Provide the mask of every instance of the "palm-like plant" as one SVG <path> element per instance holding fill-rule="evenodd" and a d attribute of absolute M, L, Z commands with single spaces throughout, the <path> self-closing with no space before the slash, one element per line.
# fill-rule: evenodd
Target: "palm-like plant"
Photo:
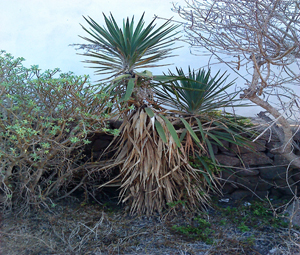
<path fill-rule="evenodd" d="M 216 186 L 213 175 L 206 169 L 201 170 L 193 168 L 189 163 L 188 156 L 182 145 L 178 135 L 179 131 L 174 128 L 173 121 L 180 120 L 183 124 L 186 132 L 200 148 L 205 149 L 198 137 L 197 133 L 186 119 L 169 116 L 164 109 L 153 100 L 153 83 L 155 79 L 165 85 L 164 89 L 165 95 L 160 94 L 161 99 L 167 99 L 170 104 L 175 102 L 168 98 L 171 91 L 167 85 L 180 87 L 176 80 L 188 81 L 188 84 L 200 84 L 196 77 L 184 77 L 181 73 L 177 75 L 171 74 L 167 76 L 153 76 L 150 71 L 136 72 L 136 68 L 142 68 L 158 66 L 152 63 L 171 56 L 171 51 L 175 48 L 169 48 L 173 45 L 176 27 L 168 21 L 155 30 L 154 20 L 144 29 L 143 15 L 134 28 L 134 18 L 123 22 L 123 27 L 119 28 L 112 15 L 109 19 L 104 15 L 106 27 L 101 27 L 92 19 L 85 19 L 92 28 L 89 30 L 83 27 L 85 31 L 89 33 L 93 39 L 82 37 L 94 45 L 87 48 L 95 48 L 83 55 L 94 58 L 86 62 L 96 64 L 97 74 L 104 74 L 111 73 L 115 76 L 107 88 L 116 98 L 120 98 L 121 92 L 121 99 L 117 101 L 123 108 L 128 107 L 123 117 L 120 140 L 115 158 L 115 163 L 120 165 L 120 173 L 116 178 L 121 179 L 121 197 L 123 202 L 131 200 L 131 212 L 144 212 L 150 214 L 157 210 L 161 211 L 168 203 L 180 200 L 186 200 L 189 206 L 194 206 L 206 204 L 208 200 L 208 196 L 206 192 L 206 185 Z M 219 86 L 219 80 L 215 80 L 209 87 L 200 89 L 190 88 L 193 92 L 205 94 L 208 106 L 210 97 L 217 94 L 210 94 L 209 89 Z M 183 99 L 183 94 L 179 90 L 175 93 L 178 99 Z M 210 151 L 210 142 L 207 147 Z M 201 129 L 201 134 L 205 135 Z"/>
<path fill-rule="evenodd" d="M 183 77 L 181 79 L 162 84 L 159 89 L 155 89 L 156 95 L 162 101 L 164 105 L 174 108 L 189 114 L 197 114 L 214 111 L 223 107 L 232 106 L 234 97 L 239 93 L 237 91 L 230 94 L 226 93 L 225 91 L 234 84 L 234 81 L 225 84 L 226 80 L 229 76 L 225 76 L 226 72 L 219 76 L 220 71 L 212 78 L 210 68 L 208 71 L 201 69 L 196 72 L 189 67 L 187 76 L 185 74 L 182 68 L 176 68 L 178 74 L 175 74 L 169 71 L 169 75 Z"/>
<path fill-rule="evenodd" d="M 86 29 L 83 25 L 82 28 L 93 37 L 92 38 L 82 37 L 84 39 L 93 44 L 95 50 L 91 50 L 83 55 L 93 58 L 95 60 L 87 60 L 86 63 L 96 64 L 96 73 L 101 74 L 113 73 L 115 75 L 127 73 L 133 73 L 134 69 L 141 68 L 157 67 L 158 65 L 154 63 L 165 58 L 172 56 L 171 53 L 174 48 L 170 48 L 174 43 L 174 36 L 178 33 L 174 31 L 178 26 L 170 25 L 170 21 L 168 21 L 155 30 L 154 20 L 146 27 L 144 27 L 145 23 L 143 19 L 144 13 L 142 16 L 136 26 L 134 28 L 134 16 L 130 22 L 129 19 L 123 21 L 123 28 L 120 29 L 112 15 L 108 19 L 103 13 L 106 25 L 106 28 L 100 26 L 91 18 L 84 18 L 91 27 L 90 29 Z"/>
<path fill-rule="evenodd" d="M 208 71 L 201 69 L 197 72 L 189 68 L 186 76 L 182 68 L 177 68 L 177 74 L 181 79 L 165 82 L 160 82 L 158 86 L 154 87 L 154 91 L 157 99 L 161 106 L 168 108 L 170 113 L 182 116 L 188 123 L 191 128 L 198 134 L 197 137 L 200 137 L 202 146 L 200 152 L 202 154 L 207 152 L 214 163 L 215 159 L 211 143 L 223 146 L 222 140 L 239 145 L 244 145 L 246 140 L 239 134 L 247 132 L 241 121 L 246 118 L 236 116 L 220 111 L 221 108 L 246 106 L 244 105 L 234 105 L 235 101 L 240 103 L 240 99 L 235 99 L 239 92 L 228 93 L 225 91 L 234 84 L 234 81 L 224 84 L 229 76 L 225 76 L 226 72 L 220 75 L 220 70 L 215 76 L 211 77 L 211 73 L 210 68 Z M 190 150 L 194 151 L 194 143 L 191 136 L 192 132 L 184 132 L 181 136 L 182 141 L 185 137 L 185 151 L 189 154 Z M 174 77 L 177 75 L 169 71 L 169 75 Z"/>

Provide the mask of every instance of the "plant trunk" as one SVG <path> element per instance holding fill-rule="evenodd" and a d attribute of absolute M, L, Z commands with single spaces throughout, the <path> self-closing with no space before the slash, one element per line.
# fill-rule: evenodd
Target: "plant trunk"
<path fill-rule="evenodd" d="M 281 125 L 281 129 L 277 125 L 273 125 L 273 129 L 278 135 L 278 137 L 281 143 L 280 149 L 280 153 L 290 162 L 290 164 L 300 169 L 300 157 L 296 155 L 293 150 L 293 135 L 292 128 L 290 124 L 284 116 L 275 108 L 266 101 L 262 100 L 261 98 L 257 96 L 256 92 L 258 91 L 259 76 L 259 68 L 261 67 L 256 65 L 258 64 L 254 64 L 254 71 L 253 75 L 252 82 L 248 89 L 244 90 L 244 94 L 241 95 L 241 98 L 246 98 L 257 105 L 263 108 L 274 117 L 276 122 Z M 266 121 L 271 119 L 262 112 L 257 115 Z"/>

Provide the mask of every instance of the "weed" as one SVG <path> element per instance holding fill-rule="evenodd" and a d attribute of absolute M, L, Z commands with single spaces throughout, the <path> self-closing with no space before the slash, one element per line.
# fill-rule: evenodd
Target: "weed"
<path fill-rule="evenodd" d="M 222 227 L 223 226 L 227 224 L 227 223 L 226 219 L 222 219 L 219 223 Z"/>
<path fill-rule="evenodd" d="M 255 244 L 255 239 L 254 235 L 250 235 L 252 236 L 247 237 L 243 242 L 251 246 L 254 246 Z"/>
<path fill-rule="evenodd" d="M 213 244 L 213 240 L 209 237 L 215 232 L 211 229 L 210 230 L 211 225 L 207 220 L 203 219 L 199 216 L 192 220 L 196 223 L 195 226 L 188 225 L 186 226 L 182 226 L 174 225 L 173 224 L 172 229 L 179 233 L 184 235 L 190 238 L 203 241 L 208 244 Z"/>
<path fill-rule="evenodd" d="M 237 228 L 241 230 L 242 232 L 246 232 L 250 230 L 250 226 L 256 229 L 261 229 L 265 227 L 271 227 L 275 228 L 280 227 L 286 227 L 287 223 L 280 218 L 274 217 L 270 209 L 268 204 L 264 201 L 254 201 L 250 204 L 237 206 L 238 207 L 231 207 L 221 208 L 217 206 L 216 209 L 221 212 L 222 215 L 228 220 L 235 224 L 236 224 Z M 225 225 L 226 223 L 225 219 L 220 222 L 220 225 Z"/>
<path fill-rule="evenodd" d="M 246 232 L 250 231 L 250 228 L 248 226 L 247 227 L 243 221 L 238 227 L 238 229 L 242 231 L 243 233 Z"/>
<path fill-rule="evenodd" d="M 177 201 L 167 203 L 167 206 L 171 207 L 169 208 L 174 208 L 178 206 L 178 205 L 185 206 L 186 202 L 186 201 L 179 200 Z"/>

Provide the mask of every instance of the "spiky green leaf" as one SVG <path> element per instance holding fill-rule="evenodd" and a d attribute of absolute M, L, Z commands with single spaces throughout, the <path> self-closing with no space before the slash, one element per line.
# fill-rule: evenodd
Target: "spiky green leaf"
<path fill-rule="evenodd" d="M 183 123 L 185 127 L 191 135 L 192 137 L 196 142 L 196 143 L 200 143 L 200 140 L 199 139 L 189 124 L 185 119 L 181 118 L 180 119 Z"/>
<path fill-rule="evenodd" d="M 151 109 L 147 107 L 146 106 L 145 110 L 148 115 L 150 118 L 154 117 L 154 112 L 151 110 L 153 109 Z"/>
<path fill-rule="evenodd" d="M 134 18 L 133 16 L 130 22 L 129 18 L 123 21 L 123 26 L 119 26 L 112 15 L 109 17 L 103 14 L 106 26 L 101 26 L 94 20 L 90 17 L 84 18 L 91 28 L 81 27 L 88 33 L 90 37 L 80 37 L 82 38 L 90 43 L 95 48 L 82 55 L 89 56 L 92 60 L 84 61 L 87 63 L 94 64 L 93 68 L 97 69 L 97 74 L 102 74 L 113 73 L 118 74 L 131 73 L 138 68 L 146 68 L 160 66 L 156 62 L 171 56 L 171 52 L 176 48 L 172 48 L 174 41 L 174 36 L 179 32 L 174 32 L 179 25 L 172 25 L 170 20 L 159 27 L 155 29 L 154 19 L 149 25 L 145 27 L 144 14 L 142 16 L 136 26 L 134 26 Z M 145 76 L 149 77 L 151 76 L 148 72 Z"/>
<path fill-rule="evenodd" d="M 155 126 L 157 131 L 159 135 L 165 144 L 166 142 L 167 144 L 167 139 L 163 128 L 161 124 L 158 120 L 155 120 Z"/>
<path fill-rule="evenodd" d="M 123 98 L 123 101 L 125 101 L 129 100 L 130 96 L 131 97 L 135 84 L 135 80 L 136 79 L 132 78 L 128 81 L 128 83 L 127 87 L 126 92 Z"/>
<path fill-rule="evenodd" d="M 169 131 L 173 139 L 178 147 L 181 147 L 181 145 L 180 141 L 178 137 L 178 135 L 174 127 L 170 121 L 164 116 L 160 114 L 159 116 L 164 120 Z"/>

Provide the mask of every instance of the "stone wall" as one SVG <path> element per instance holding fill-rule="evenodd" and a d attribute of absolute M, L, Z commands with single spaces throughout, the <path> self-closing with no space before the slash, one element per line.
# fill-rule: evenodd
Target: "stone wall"
<path fill-rule="evenodd" d="M 279 198 L 285 196 L 292 196 L 295 189 L 299 196 L 298 190 L 300 189 L 300 170 L 289 166 L 289 162 L 284 157 L 280 155 L 278 149 L 280 145 L 278 137 L 274 134 L 266 133 L 258 139 L 255 143 L 251 143 L 252 147 L 252 152 L 249 148 L 243 147 L 238 147 L 225 141 L 224 144 L 229 149 L 225 149 L 219 146 L 215 146 L 214 150 L 215 150 L 216 157 L 220 164 L 231 167 L 221 172 L 222 180 L 222 190 L 225 197 L 229 197 L 235 199 L 240 199 L 258 196 L 263 198 L 267 195 Z M 294 138 L 296 143 L 300 144 L 300 133 L 297 133 Z M 300 155 L 300 151 L 296 151 L 296 155 Z"/>
<path fill-rule="evenodd" d="M 245 147 L 240 147 L 230 144 L 226 141 L 221 141 L 228 149 L 213 144 L 214 152 L 219 163 L 228 167 L 221 174 L 221 180 L 222 190 L 225 197 L 229 197 L 236 199 L 248 198 L 258 196 L 262 198 L 266 195 L 280 197 L 294 194 L 291 189 L 295 191 L 295 188 L 300 189 L 300 169 L 289 167 L 288 173 L 287 170 L 289 163 L 279 154 L 278 149 L 280 145 L 278 138 L 273 134 L 267 132 L 254 143 L 251 143 L 252 149 Z M 93 157 L 93 160 L 99 160 L 99 157 L 107 147 L 114 137 L 106 134 L 97 134 L 91 139 L 92 143 L 87 148 L 86 154 Z M 122 122 L 112 122 L 109 128 L 118 128 Z M 296 133 L 295 140 L 299 145 L 300 141 L 300 133 Z M 113 152 L 109 152 L 104 158 L 112 156 Z M 300 151 L 296 151 L 296 154 L 300 155 Z"/>

